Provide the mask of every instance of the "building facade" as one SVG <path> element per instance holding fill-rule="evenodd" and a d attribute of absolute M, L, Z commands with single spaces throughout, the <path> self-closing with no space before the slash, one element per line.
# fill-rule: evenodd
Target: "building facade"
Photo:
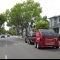
<path fill-rule="evenodd" d="M 60 15 L 56 16 L 54 16 L 49 18 L 50 22 L 50 28 L 54 30 L 57 34 L 60 34 Z"/>

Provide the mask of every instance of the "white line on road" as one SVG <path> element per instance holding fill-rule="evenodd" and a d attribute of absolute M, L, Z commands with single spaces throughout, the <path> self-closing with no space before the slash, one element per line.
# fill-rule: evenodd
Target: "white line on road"
<path fill-rule="evenodd" d="M 7 55 L 5 55 L 5 59 L 7 59 Z"/>
<path fill-rule="evenodd" d="M 14 45 L 17 45 L 15 42 Z"/>
<path fill-rule="evenodd" d="M 20 45 L 20 43 L 17 44 Z"/>
<path fill-rule="evenodd" d="M 22 42 L 21 44 L 23 44 Z"/>
<path fill-rule="evenodd" d="M 27 45 L 24 43 L 14 43 L 14 45 Z"/>
<path fill-rule="evenodd" d="M 7 48 L 7 43 L 6 46 Z"/>

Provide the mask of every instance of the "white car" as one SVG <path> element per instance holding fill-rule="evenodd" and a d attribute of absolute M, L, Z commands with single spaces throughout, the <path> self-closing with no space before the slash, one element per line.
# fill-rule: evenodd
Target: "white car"
<path fill-rule="evenodd" d="M 5 34 L 1 34 L 1 38 L 5 38 Z"/>

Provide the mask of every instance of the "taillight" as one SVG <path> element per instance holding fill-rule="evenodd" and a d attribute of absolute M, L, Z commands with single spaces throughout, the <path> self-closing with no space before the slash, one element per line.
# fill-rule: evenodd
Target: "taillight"
<path fill-rule="evenodd" d="M 40 40 L 41 42 L 41 37 Z"/>
<path fill-rule="evenodd" d="M 57 42 L 57 38 L 53 38 L 56 40 Z"/>

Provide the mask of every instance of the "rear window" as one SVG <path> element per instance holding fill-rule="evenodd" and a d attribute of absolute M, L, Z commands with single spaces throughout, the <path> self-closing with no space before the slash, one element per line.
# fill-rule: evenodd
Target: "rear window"
<path fill-rule="evenodd" d="M 55 31 L 51 29 L 51 30 L 42 29 L 41 31 L 40 29 L 40 34 L 41 32 L 42 36 L 46 37 L 45 36 L 49 37 L 49 36 L 53 37 L 57 37 L 58 36 L 55 32 Z"/>

